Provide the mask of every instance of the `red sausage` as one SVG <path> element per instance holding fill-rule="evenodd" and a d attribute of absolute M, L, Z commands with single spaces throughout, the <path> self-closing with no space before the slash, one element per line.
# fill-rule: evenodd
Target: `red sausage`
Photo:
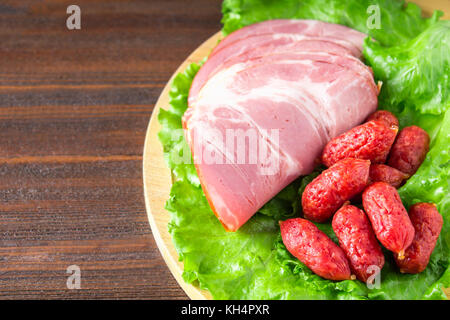
<path fill-rule="evenodd" d="M 355 127 L 349 131 L 331 140 L 325 147 L 322 154 L 322 163 L 328 167 L 340 160 L 348 157 L 369 160 L 373 163 L 384 163 L 389 153 L 390 148 L 394 142 L 398 130 L 398 126 L 389 126 L 383 121 L 369 121 L 359 126 Z"/>
<path fill-rule="evenodd" d="M 295 218 L 280 222 L 280 226 L 283 242 L 290 253 L 297 258 L 316 274 L 326 279 L 333 280 L 344 280 L 351 279 L 351 273 L 348 261 L 342 249 L 338 246 L 324 233 L 317 228 L 314 224 L 307 220 L 299 218 Z"/>
<path fill-rule="evenodd" d="M 389 250 L 398 254 L 400 260 L 404 257 L 404 252 L 408 246 L 412 243 L 414 236 L 414 228 L 409 217 L 407 212 L 402 203 L 399 195 L 396 189 L 390 185 L 384 182 L 375 182 L 364 190 L 362 197 L 364 209 L 370 220 L 376 236 L 381 243 Z"/>
<path fill-rule="evenodd" d="M 355 273 L 358 279 L 365 283 L 374 272 L 371 266 L 377 266 L 380 270 L 383 268 L 385 260 L 380 246 L 377 241 L 371 225 L 364 211 L 352 205 L 345 205 L 337 211 L 333 218 L 332 225 L 334 231 L 339 240 L 339 244 L 345 253 L 349 261 L 352 272 Z"/>
<path fill-rule="evenodd" d="M 399 127 L 399 122 L 395 115 L 388 111 L 384 110 L 378 110 L 372 114 L 367 118 L 366 122 L 376 120 L 386 121 L 384 122 L 389 126 L 394 126 Z"/>
<path fill-rule="evenodd" d="M 330 218 L 346 201 L 363 191 L 368 184 L 370 161 L 350 158 L 347 158 L 340 161 L 331 167 L 325 170 L 317 177 L 313 181 L 307 185 L 302 195 L 302 207 L 304 215 L 306 218 L 316 222 L 323 222 Z"/>
<path fill-rule="evenodd" d="M 415 236 L 413 242 L 406 250 L 404 259 L 400 260 L 396 257 L 396 262 L 402 273 L 408 273 L 415 274 L 424 271 L 428 264 L 443 225 L 443 219 L 437 210 L 435 204 L 425 203 L 418 203 L 412 206 L 411 205 L 409 212 L 410 218 L 415 230 Z"/>
<path fill-rule="evenodd" d="M 393 146 L 389 156 L 388 164 L 393 167 L 411 176 L 416 172 L 424 160 L 429 149 L 430 138 L 426 131 L 419 127 L 415 126 L 410 126 L 401 130 Z"/>
<path fill-rule="evenodd" d="M 386 165 L 382 164 L 374 164 L 370 166 L 370 172 L 369 176 L 371 182 L 385 182 L 391 185 L 396 188 L 400 187 L 404 180 L 408 179 L 408 175 L 396 169 Z"/>

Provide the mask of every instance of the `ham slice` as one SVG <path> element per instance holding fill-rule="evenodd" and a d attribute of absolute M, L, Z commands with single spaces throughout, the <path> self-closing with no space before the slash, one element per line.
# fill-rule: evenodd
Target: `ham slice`
<path fill-rule="evenodd" d="M 189 107 L 183 117 L 183 125 L 202 187 L 213 211 L 228 231 L 236 231 L 268 201 L 295 179 L 311 172 L 325 144 L 334 137 L 359 124 L 376 109 L 378 92 L 370 69 L 352 55 L 350 50 L 331 41 L 314 38 L 301 38 L 303 30 L 328 30 L 332 35 L 330 23 L 321 28 L 321 22 L 310 21 L 276 20 L 251 26 L 238 31 L 223 40 L 224 45 L 211 56 L 201 70 L 210 62 L 216 65 L 210 69 L 194 92 L 192 87 L 189 98 Z M 239 45 L 246 46 L 246 42 L 252 34 L 275 33 L 281 30 L 294 30 L 294 25 L 299 33 L 298 42 L 287 42 L 279 45 L 271 45 L 269 38 L 251 51 L 239 49 Z M 237 54 L 217 61 L 220 52 L 228 47 L 236 47 Z M 349 39 L 357 32 L 341 26 L 336 26 L 336 33 L 349 30 Z M 362 36 L 356 45 L 362 45 Z"/>
<path fill-rule="evenodd" d="M 251 25 L 234 32 L 220 42 L 213 51 L 205 64 L 199 71 L 192 84 L 189 95 L 190 103 L 192 103 L 200 89 L 214 71 L 219 70 L 226 61 L 233 60 L 237 57 L 244 61 L 248 55 L 255 56 L 263 52 L 267 54 L 273 51 L 287 50 L 292 51 L 300 50 L 305 51 L 319 51 L 330 52 L 340 54 L 346 53 L 351 54 L 358 58 L 362 56 L 362 44 L 366 35 L 362 33 L 344 26 L 322 22 L 315 20 L 270 20 L 263 22 Z M 292 46 L 288 49 L 286 46 Z"/>
<path fill-rule="evenodd" d="M 277 36 L 270 34 L 257 37 L 253 37 L 251 42 L 245 40 L 237 41 L 217 52 L 209 57 L 208 61 L 204 64 L 195 77 L 190 89 L 189 99 L 192 105 L 199 91 L 209 78 L 221 69 L 231 64 L 239 62 L 244 62 L 250 59 L 255 58 L 274 53 L 285 52 L 295 52 L 299 51 L 308 52 L 322 52 L 333 53 L 343 55 L 352 55 L 351 51 L 346 47 L 331 39 L 309 37 L 301 35 L 291 36 L 284 36 L 286 35 Z"/>
<path fill-rule="evenodd" d="M 269 20 L 244 27 L 230 34 L 218 44 L 211 54 L 213 54 L 234 42 L 245 39 L 266 34 L 271 34 L 276 35 L 285 34 L 324 37 L 335 39 L 337 41 L 343 41 L 348 43 L 348 47 L 357 55 L 360 56 L 362 51 L 363 41 L 367 35 L 363 33 L 341 25 L 333 24 L 315 20 L 294 20 L 278 19 L 276 20 Z"/>

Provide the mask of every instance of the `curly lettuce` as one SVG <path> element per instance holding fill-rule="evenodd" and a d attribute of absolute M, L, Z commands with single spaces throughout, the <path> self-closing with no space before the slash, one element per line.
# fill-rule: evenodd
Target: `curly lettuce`
<path fill-rule="evenodd" d="M 380 101 L 391 108 L 396 107 L 397 112 L 405 109 L 425 113 L 440 115 L 449 108 L 450 82 L 449 76 L 450 72 L 450 20 L 437 22 L 413 39 L 401 45 L 387 48 L 379 43 L 368 38 L 365 40 L 364 53 L 367 62 L 373 69 L 376 77 L 383 81 L 385 86 L 381 93 Z"/>
<path fill-rule="evenodd" d="M 223 33 L 226 35 L 244 26 L 270 19 L 314 19 L 332 23 L 345 25 L 374 37 L 382 44 L 388 46 L 406 42 L 420 33 L 429 26 L 433 24 L 442 16 L 442 12 L 436 10 L 430 18 L 423 19 L 420 7 L 413 3 L 405 5 L 405 1 L 389 0 L 284 0 L 279 1 L 249 0 L 224 0 L 222 10 Z M 373 28 L 369 17 L 379 9 L 381 28 Z"/>
<path fill-rule="evenodd" d="M 446 299 L 442 287 L 450 287 L 450 199 L 449 195 L 450 159 L 450 117 L 448 89 L 450 32 L 448 22 L 438 21 L 440 13 L 436 12 L 428 19 L 422 18 L 420 9 L 414 4 L 403 5 L 403 1 L 387 0 L 352 0 L 348 1 L 328 0 L 225 0 L 223 4 L 223 32 L 227 34 L 243 26 L 263 20 L 278 18 L 308 18 L 343 24 L 367 33 L 377 41 L 366 39 L 364 53 L 366 61 L 373 69 L 376 80 L 384 81 L 379 105 L 394 112 L 398 117 L 402 126 L 416 124 L 427 130 L 431 137 L 431 149 L 420 169 L 399 191 L 405 206 L 422 201 L 435 202 L 444 218 L 444 226 L 426 271 L 417 275 L 408 275 L 399 273 L 390 254 L 386 251 L 386 264 L 382 271 L 380 288 L 369 289 L 359 281 L 330 281 L 318 277 L 286 250 L 280 238 L 278 220 L 301 215 L 300 197 L 306 185 L 321 172 L 321 168 L 291 184 L 270 201 L 238 231 L 233 233 L 226 232 L 211 210 L 201 188 L 195 168 L 191 161 L 179 162 L 180 157 L 190 158 L 188 146 L 182 133 L 181 118 L 187 107 L 188 92 L 192 81 L 201 64 L 193 64 L 174 78 L 170 95 L 170 106 L 168 110 L 161 110 L 158 116 L 162 128 L 159 134 L 166 160 L 175 180 L 166 208 L 171 214 L 169 230 L 180 259 L 184 262 L 183 280 L 210 291 L 215 299 Z M 380 7 L 382 28 L 373 30 L 366 27 L 367 7 L 374 4 Z M 337 240 L 329 224 L 317 224 L 333 241 Z"/>

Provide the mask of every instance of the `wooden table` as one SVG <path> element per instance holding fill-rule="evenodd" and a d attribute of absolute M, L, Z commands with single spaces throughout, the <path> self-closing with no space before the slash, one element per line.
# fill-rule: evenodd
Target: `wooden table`
<path fill-rule="evenodd" d="M 206 0 L 185 1 L 155 0 L 126 1 L 90 0 L 2 0 L 0 4 L 0 298 L 14 299 L 31 298 L 186 298 L 163 261 L 152 237 L 145 210 L 142 183 L 142 151 L 146 129 L 154 105 L 165 84 L 181 62 L 206 39 L 220 29 L 220 1 Z M 69 31 L 66 27 L 66 7 L 74 3 L 81 7 L 81 30 Z M 81 270 L 81 290 L 68 290 L 66 284 L 67 278 L 66 267 L 77 264 Z"/>

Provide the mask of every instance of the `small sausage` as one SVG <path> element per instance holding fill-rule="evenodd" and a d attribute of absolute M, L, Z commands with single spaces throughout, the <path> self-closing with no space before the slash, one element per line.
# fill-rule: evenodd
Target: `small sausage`
<path fill-rule="evenodd" d="M 338 161 L 348 157 L 369 160 L 373 163 L 384 163 L 389 153 L 390 148 L 394 142 L 398 130 L 398 126 L 389 126 L 383 121 L 370 121 L 352 129 L 328 142 L 323 151 L 321 159 L 325 166 L 329 167 Z"/>
<path fill-rule="evenodd" d="M 429 149 L 430 138 L 426 131 L 419 127 L 415 126 L 409 126 L 411 127 L 406 127 L 400 131 L 396 140 L 391 150 L 389 157 L 388 164 L 393 167 L 411 176 L 416 172 L 424 160 Z"/>
<path fill-rule="evenodd" d="M 330 218 L 346 201 L 363 191 L 368 184 L 369 176 L 370 161 L 350 158 L 347 158 L 340 161 L 331 167 L 325 170 L 310 183 L 306 187 L 302 195 L 302 210 L 306 218 L 316 222 L 323 222 Z"/>
<path fill-rule="evenodd" d="M 381 243 L 389 250 L 398 254 L 399 259 L 403 259 L 406 248 L 412 243 L 414 236 L 414 229 L 407 212 L 402 203 L 399 195 L 396 189 L 390 185 L 384 182 L 375 182 L 365 189 L 362 196 L 364 210 L 367 214 L 370 220 L 376 236 Z"/>
<path fill-rule="evenodd" d="M 370 178 L 370 182 L 385 182 L 396 188 L 400 187 L 402 185 L 403 181 L 409 178 L 410 176 L 396 169 L 386 165 L 382 164 L 374 164 L 370 166 L 370 172 L 369 176 Z"/>
<path fill-rule="evenodd" d="M 316 274 L 326 279 L 333 280 L 344 280 L 351 279 L 351 273 L 348 261 L 342 249 L 331 240 L 326 234 L 321 231 L 310 221 L 300 218 L 295 218 L 280 222 L 280 226 L 283 243 L 291 254 L 297 258 Z"/>
<path fill-rule="evenodd" d="M 333 218 L 332 227 L 336 235 L 339 240 L 339 244 L 345 253 L 350 263 L 351 270 L 359 280 L 366 282 L 373 273 L 372 267 L 375 266 L 382 270 L 385 260 L 380 246 L 376 238 L 369 220 L 364 212 L 360 209 L 351 205 L 345 205 L 336 212 Z"/>
<path fill-rule="evenodd" d="M 378 110 L 372 114 L 367 118 L 366 122 L 376 120 L 386 121 L 384 122 L 389 126 L 394 126 L 399 127 L 399 122 L 395 115 L 390 112 L 386 110 Z"/>
<path fill-rule="evenodd" d="M 424 271 L 428 264 L 443 225 L 443 219 L 434 204 L 426 203 L 418 203 L 412 206 L 411 205 L 409 212 L 410 218 L 415 230 L 415 236 L 413 242 L 405 251 L 405 258 L 400 260 L 395 256 L 396 262 L 402 273 L 408 273 L 415 274 Z"/>

